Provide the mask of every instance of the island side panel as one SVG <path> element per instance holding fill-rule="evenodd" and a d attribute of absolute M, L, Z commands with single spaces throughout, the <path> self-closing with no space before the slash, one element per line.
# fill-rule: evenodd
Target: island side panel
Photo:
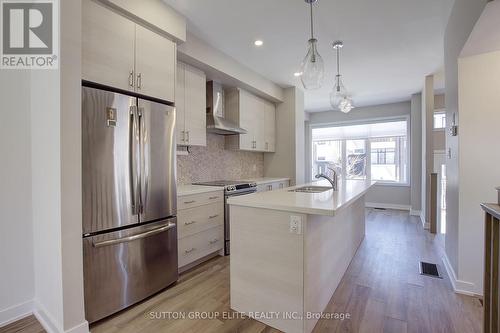
<path fill-rule="evenodd" d="M 230 267 L 230 302 L 233 310 L 247 314 L 251 312 L 265 313 L 278 312 L 282 314 L 286 312 L 303 315 L 303 234 L 290 233 L 289 223 L 291 215 L 300 216 L 304 222 L 306 215 L 264 209 L 235 206 L 230 206 L 231 220 L 230 230 L 231 244 Z M 302 332 L 304 328 L 302 320 L 298 320 L 278 318 L 255 318 L 270 326 L 289 333 Z"/>
<path fill-rule="evenodd" d="M 327 216 L 309 215 L 305 231 L 304 230 L 305 240 L 304 257 L 305 261 L 304 282 L 305 286 L 304 293 L 304 312 L 317 313 L 323 312 L 331 299 L 365 235 L 365 200 L 363 196 L 356 201 L 335 213 L 335 216 Z M 311 332 L 318 321 L 317 317 L 306 320 L 305 327 L 305 332 Z"/>

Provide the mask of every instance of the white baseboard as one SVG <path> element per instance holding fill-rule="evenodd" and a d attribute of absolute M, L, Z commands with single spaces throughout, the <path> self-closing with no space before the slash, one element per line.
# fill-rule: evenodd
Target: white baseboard
<path fill-rule="evenodd" d="M 454 270 L 450 263 L 446 254 L 443 255 L 442 261 L 449 277 L 453 288 L 455 293 L 467 295 L 472 296 L 479 296 L 475 291 L 475 284 L 465 281 L 459 280 L 456 275 Z"/>
<path fill-rule="evenodd" d="M 85 321 L 68 330 L 64 331 L 61 327 L 59 327 L 53 318 L 40 303 L 35 300 L 30 300 L 20 304 L 0 311 L 0 328 L 30 315 L 34 315 L 45 330 L 49 333 L 89 333 L 89 326 L 87 321 Z"/>
<path fill-rule="evenodd" d="M 397 210 L 410 211 L 410 206 L 408 205 L 388 204 L 384 203 L 380 203 L 366 202 L 365 205 L 366 207 L 371 208 L 379 208 Z"/>
<path fill-rule="evenodd" d="M 65 333 L 89 333 L 89 325 L 87 321 L 84 321 L 84 322 L 70 329 L 65 331 Z"/>
<path fill-rule="evenodd" d="M 421 212 L 420 217 L 421 222 L 423 229 L 428 230 L 430 229 L 430 223 L 425 221 L 425 216 L 424 212 Z"/>
<path fill-rule="evenodd" d="M 421 210 L 418 210 L 410 209 L 410 215 L 412 216 L 416 216 L 420 217 L 422 213 Z"/>
<path fill-rule="evenodd" d="M 4 326 L 21 319 L 30 315 L 33 313 L 33 302 L 34 301 L 30 300 L 25 302 L 8 308 L 0 311 L 0 327 Z"/>
<path fill-rule="evenodd" d="M 45 308 L 42 304 L 35 300 L 34 303 L 34 309 L 33 313 L 45 330 L 49 333 L 59 333 L 64 332 L 63 328 L 58 325 L 56 320 L 54 320 L 52 316 Z"/>

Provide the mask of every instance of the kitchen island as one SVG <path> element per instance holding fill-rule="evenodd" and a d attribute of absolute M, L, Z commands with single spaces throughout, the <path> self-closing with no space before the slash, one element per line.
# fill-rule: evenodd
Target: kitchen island
<path fill-rule="evenodd" d="M 230 261 L 230 286 L 231 308 L 275 328 L 285 332 L 311 332 L 321 316 L 331 316 L 332 314 L 322 314 L 356 252 L 365 235 L 365 194 L 375 182 L 348 180 L 339 182 L 338 192 L 326 188 L 331 185 L 327 180 L 270 192 L 265 192 L 231 198 L 228 202 L 230 206 L 232 250 Z M 314 192 L 318 193 L 296 192 L 296 190 Z"/>

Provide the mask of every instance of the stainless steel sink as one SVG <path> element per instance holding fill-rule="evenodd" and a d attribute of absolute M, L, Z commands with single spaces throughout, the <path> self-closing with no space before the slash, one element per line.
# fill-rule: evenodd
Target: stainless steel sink
<path fill-rule="evenodd" d="M 319 193 L 327 191 L 332 189 L 331 187 L 317 186 L 307 186 L 298 188 L 294 189 L 288 191 L 290 192 L 294 192 L 309 193 Z"/>

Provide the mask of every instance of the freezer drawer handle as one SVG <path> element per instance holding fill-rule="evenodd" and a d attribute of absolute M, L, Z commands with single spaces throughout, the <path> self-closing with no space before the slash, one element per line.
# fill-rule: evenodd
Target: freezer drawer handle
<path fill-rule="evenodd" d="M 122 243 L 134 241 L 136 240 L 145 238 L 161 233 L 173 228 L 177 225 L 176 224 L 172 222 L 171 222 L 166 225 L 158 228 L 156 229 L 150 230 L 143 233 L 137 234 L 130 236 L 122 238 L 106 240 L 101 242 L 93 243 L 93 246 L 97 248 L 102 247 L 109 246 Z"/>

